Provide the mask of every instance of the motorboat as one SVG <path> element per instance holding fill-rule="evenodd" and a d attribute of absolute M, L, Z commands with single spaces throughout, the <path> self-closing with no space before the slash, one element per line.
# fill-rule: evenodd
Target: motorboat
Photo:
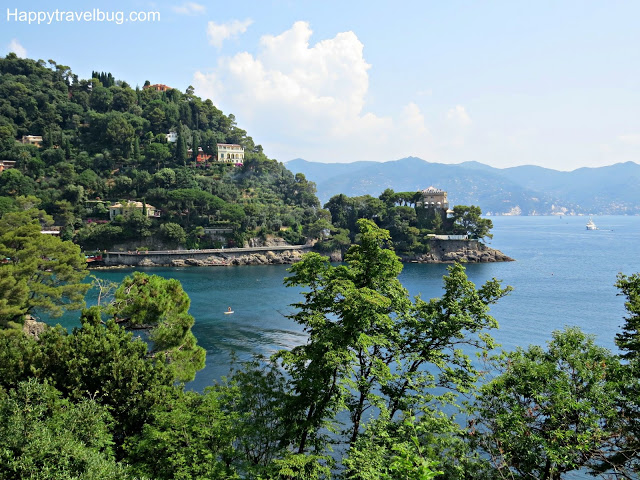
<path fill-rule="evenodd" d="M 597 227 L 593 221 L 592 218 L 589 218 L 589 220 L 587 224 L 586 225 L 586 229 L 589 230 L 597 230 Z"/>

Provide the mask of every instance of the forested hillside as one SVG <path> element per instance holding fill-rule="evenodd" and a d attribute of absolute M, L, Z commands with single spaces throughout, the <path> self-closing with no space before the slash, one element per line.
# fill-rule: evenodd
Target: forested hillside
<path fill-rule="evenodd" d="M 315 186 L 302 175 L 294 175 L 280 163 L 268 157 L 246 132 L 237 126 L 234 115 L 226 115 L 210 101 L 197 97 L 190 86 L 184 93 L 172 88 L 162 91 L 151 88 L 132 87 L 125 80 L 117 80 L 108 72 L 94 72 L 91 79 L 80 79 L 69 67 L 52 61 L 22 59 L 11 53 L 0 60 L 0 160 L 15 162 L 15 166 L 0 173 L 0 214 L 25 207 L 20 202 L 35 204 L 54 217 L 55 224 L 61 227 L 63 238 L 73 240 L 86 248 L 107 248 L 117 241 L 159 239 L 167 245 L 185 245 L 191 248 L 213 247 L 222 244 L 241 245 L 247 237 L 277 234 L 292 243 L 304 243 L 305 227 L 317 220 L 319 203 L 315 195 Z M 214 162 L 217 143 L 238 144 L 245 148 L 244 165 L 238 166 Z M 158 218 L 134 209 L 109 221 L 108 207 L 114 203 L 132 201 L 148 204 L 159 210 Z M 216 240 L 203 234 L 206 227 L 224 227 L 225 236 Z M 26 136 L 42 137 L 42 142 L 22 143 Z M 177 142 L 167 142 L 169 132 L 177 133 Z M 197 162 L 198 153 L 208 160 Z"/>

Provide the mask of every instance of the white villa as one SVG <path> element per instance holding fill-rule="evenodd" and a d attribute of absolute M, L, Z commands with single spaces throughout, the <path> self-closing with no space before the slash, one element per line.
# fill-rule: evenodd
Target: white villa
<path fill-rule="evenodd" d="M 218 162 L 240 164 L 244 163 L 244 149 L 241 145 L 235 144 L 225 144 L 217 143 L 217 155 L 216 159 Z"/>

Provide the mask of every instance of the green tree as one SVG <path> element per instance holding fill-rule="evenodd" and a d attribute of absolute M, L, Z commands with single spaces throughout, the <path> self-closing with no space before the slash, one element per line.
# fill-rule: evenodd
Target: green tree
<path fill-rule="evenodd" d="M 182 165 L 186 165 L 187 155 L 187 145 L 186 141 L 184 137 L 182 124 L 178 130 L 178 138 L 176 144 L 176 150 L 175 157 L 177 162 Z"/>
<path fill-rule="evenodd" d="M 89 102 L 91 107 L 98 112 L 102 113 L 106 113 L 111 107 L 111 103 L 113 99 L 113 94 L 109 89 L 102 86 L 97 86 L 92 89 Z"/>
<path fill-rule="evenodd" d="M 6 213 L 12 211 L 16 210 L 16 204 L 15 200 L 11 197 L 4 196 L 0 196 L 0 217 Z"/>
<path fill-rule="evenodd" d="M 128 88 L 114 87 L 109 88 L 111 92 L 113 92 L 112 102 L 111 105 L 113 109 L 121 112 L 125 112 L 129 111 L 132 106 L 136 104 L 136 97 L 135 93 L 132 89 Z"/>
<path fill-rule="evenodd" d="M 226 416 L 220 404 L 219 394 L 211 390 L 201 394 L 194 392 L 183 392 L 176 389 L 151 411 L 151 417 L 141 433 L 129 441 L 127 446 L 128 460 L 135 465 L 134 470 L 137 474 L 160 480 L 164 479 L 239 478 L 228 461 L 232 453 L 232 418 Z"/>
<path fill-rule="evenodd" d="M 0 473 L 0 477 L 7 480 L 16 480 L 27 478 L 38 480 L 83 478 L 89 480 L 109 479 L 114 480 L 130 478 L 125 469 L 114 461 L 111 435 L 108 429 L 111 419 L 106 409 L 93 400 L 82 400 L 75 404 L 60 397 L 60 392 L 48 384 L 31 380 L 21 383 L 7 393 L 0 391 Z"/>
<path fill-rule="evenodd" d="M 156 184 L 162 187 L 169 188 L 174 187 L 176 180 L 176 174 L 174 170 L 170 168 L 163 168 L 156 173 L 155 173 L 153 177 Z"/>
<path fill-rule="evenodd" d="M 520 348 L 498 359 L 497 366 L 500 374 L 482 388 L 476 407 L 476 417 L 470 425 L 472 437 L 487 454 L 504 477 L 514 475 L 518 478 L 534 478 L 542 480 L 559 480 L 567 473 L 584 468 L 594 469 L 610 452 L 619 431 L 609 427 L 615 424 L 619 413 L 616 404 L 619 387 L 619 360 L 607 350 L 595 345 L 593 337 L 586 335 L 576 327 L 554 332 L 546 350 L 539 346 L 530 346 L 527 350 Z"/>
<path fill-rule="evenodd" d="M 620 435 L 617 447 L 601 466 L 601 470 L 606 470 L 612 464 L 617 465 L 619 470 L 627 472 L 629 476 L 640 473 L 640 274 L 629 275 L 618 274 L 616 286 L 620 291 L 620 295 L 626 296 L 625 307 L 627 314 L 621 333 L 616 334 L 615 343 L 622 352 L 623 363 L 622 367 L 623 377 L 617 399 L 621 414 L 618 418 L 624 434 Z"/>
<path fill-rule="evenodd" d="M 161 225 L 160 228 L 160 232 L 165 239 L 171 243 L 174 244 L 180 245 L 184 243 L 186 239 L 186 234 L 183 228 L 178 224 L 169 222 Z"/>
<path fill-rule="evenodd" d="M 10 196 L 31 195 L 35 193 L 36 185 L 33 179 L 23 175 L 18 169 L 10 169 L 0 174 L 0 195 Z"/>
<path fill-rule="evenodd" d="M 155 166 L 157 170 L 162 165 L 172 156 L 167 145 L 159 143 L 154 142 L 149 145 L 145 148 L 144 155 L 148 166 Z"/>
<path fill-rule="evenodd" d="M 111 147 L 117 147 L 119 154 L 123 157 L 128 157 L 131 151 L 135 136 L 135 130 L 124 115 L 114 112 L 109 114 L 105 133 L 104 134 Z"/>
<path fill-rule="evenodd" d="M 190 302 L 179 281 L 174 279 L 165 279 L 158 276 L 136 272 L 132 275 L 125 278 L 115 293 L 113 303 L 109 309 L 118 322 L 129 328 L 148 329 L 152 347 L 151 354 L 157 358 L 164 358 L 172 366 L 176 378 L 181 381 L 190 381 L 195 377 L 195 373 L 204 367 L 205 351 L 202 347 L 197 346 L 197 342 L 191 330 L 195 320 L 188 313 Z"/>
<path fill-rule="evenodd" d="M 480 207 L 474 206 L 468 206 L 458 205 L 453 207 L 453 226 L 455 234 L 469 235 L 472 238 L 482 239 L 486 237 L 491 238 L 494 236 L 489 232 L 493 227 L 492 220 L 480 218 L 482 213 Z"/>
<path fill-rule="evenodd" d="M 157 361 L 149 357 L 147 344 L 119 326 L 112 319 L 102 322 L 99 307 L 90 307 L 81 317 L 82 328 L 75 328 L 70 334 L 60 326 L 47 329 L 41 333 L 38 341 L 22 334 L 0 337 L 0 373 L 0 386 L 10 390 L 20 382 L 34 377 L 42 381 L 47 381 L 67 398 L 76 403 L 85 399 L 91 399 L 107 407 L 114 420 L 110 426 L 115 446 L 121 456 L 123 443 L 126 438 L 140 432 L 144 424 L 148 421 L 151 408 L 163 395 L 162 390 L 172 386 L 174 376 L 164 361 Z"/>
<path fill-rule="evenodd" d="M 66 310 L 81 309 L 84 305 L 84 295 L 90 286 L 82 282 L 87 273 L 85 259 L 79 247 L 68 241 L 64 241 L 54 236 L 42 234 L 40 219 L 48 220 L 42 211 L 34 209 L 26 211 L 6 213 L 0 220 L 0 257 L 10 259 L 5 263 L 0 264 L 0 283 L 9 289 L 0 293 L 0 321 L 17 321 L 25 314 L 33 313 L 37 309 L 46 312 L 55 317 L 60 315 Z"/>
<path fill-rule="evenodd" d="M 622 328 L 622 333 L 618 333 L 615 338 L 616 344 L 623 352 L 622 358 L 636 364 L 640 361 L 640 274 L 636 274 L 629 276 L 619 274 L 617 279 L 616 286 L 626 298 L 625 309 L 629 315 L 625 319 L 625 323 Z"/>
<path fill-rule="evenodd" d="M 332 226 L 329 220 L 325 218 L 320 218 L 311 224 L 305 229 L 305 233 L 309 238 L 318 239 L 321 241 L 326 238 L 329 234 Z"/>
<path fill-rule="evenodd" d="M 134 210 L 127 213 L 124 219 L 123 225 L 129 237 L 138 239 L 151 236 L 151 230 L 150 230 L 152 222 L 149 217 L 138 210 Z"/>
<path fill-rule="evenodd" d="M 197 133 L 195 130 L 192 134 L 192 146 L 191 144 L 192 152 L 192 161 L 195 162 L 197 161 L 199 143 L 198 142 L 198 138 Z"/>
<path fill-rule="evenodd" d="M 393 480 L 397 479 L 416 480 L 430 480 L 445 472 L 438 469 L 438 456 L 434 454 L 437 449 L 438 440 L 433 434 L 433 417 L 429 416 L 428 421 L 417 421 L 415 417 L 410 415 L 397 422 L 391 422 L 383 411 L 380 416 L 369 423 L 366 430 L 349 452 L 348 456 L 343 462 L 347 468 L 344 477 L 350 480 L 370 480 L 374 479 Z M 453 435 L 454 430 L 450 429 L 446 434 Z M 445 478 L 455 478 L 450 475 Z"/>
<path fill-rule="evenodd" d="M 360 244 L 352 246 L 345 256 L 346 265 L 332 266 L 325 257 L 312 253 L 291 268 L 293 275 L 285 280 L 286 285 L 306 287 L 304 301 L 295 305 L 297 312 L 291 318 L 304 326 L 309 338 L 306 344 L 278 354 L 293 389 L 289 410 L 298 454 L 310 448 L 321 449 L 324 441 L 321 428 L 335 428 L 336 416 L 342 410 L 348 410 L 350 423 L 344 431 L 349 445 L 354 446 L 362 430 L 365 414 L 377 408 L 386 408 L 392 420 L 396 414 L 437 401 L 451 402 L 450 395 L 435 393 L 436 385 L 463 392 L 473 387 L 479 375 L 468 356 L 459 349 L 464 345 L 484 353 L 493 346 L 493 340 L 483 330 L 497 327 L 497 323 L 488 313 L 489 306 L 508 292 L 494 279 L 478 289 L 467 279 L 462 266 L 455 265 L 445 278 L 445 297 L 427 302 L 418 299 L 413 303 L 397 278 L 403 266 L 388 247 L 389 233 L 367 220 L 360 220 Z"/>

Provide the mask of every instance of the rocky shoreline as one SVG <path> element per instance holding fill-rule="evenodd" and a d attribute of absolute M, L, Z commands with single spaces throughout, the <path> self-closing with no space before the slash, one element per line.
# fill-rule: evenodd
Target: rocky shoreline
<path fill-rule="evenodd" d="M 146 255 L 135 255 L 118 259 L 119 263 L 106 266 L 97 266 L 93 268 L 153 267 L 224 266 L 263 265 L 271 265 L 292 264 L 298 262 L 307 251 L 307 247 L 298 249 L 293 247 L 287 250 L 271 250 L 264 246 L 264 251 L 238 252 L 221 252 L 185 251 L 178 254 L 168 255 Z M 426 253 L 410 255 L 400 255 L 400 260 L 405 263 L 487 263 L 513 261 L 512 258 L 475 240 L 434 240 L 429 244 L 430 250 Z M 342 261 L 342 254 L 337 250 L 328 255 L 333 263 Z"/>
<path fill-rule="evenodd" d="M 431 245 L 431 249 L 428 253 L 406 256 L 401 256 L 401 261 L 408 263 L 453 263 L 457 262 L 464 263 L 482 263 L 505 262 L 515 261 L 514 259 L 497 250 L 475 241 L 468 241 L 466 245 L 457 245 L 453 248 L 442 241 L 440 241 Z"/>
<path fill-rule="evenodd" d="M 173 259 L 166 263 L 155 262 L 148 258 L 143 259 L 137 266 L 149 267 L 160 266 L 185 267 L 190 266 L 229 266 L 252 265 L 268 265 L 291 264 L 300 261 L 304 252 L 301 250 L 291 250 L 274 252 L 269 250 L 262 253 L 250 253 L 242 255 L 237 255 L 215 254 L 203 259 L 201 258 L 188 258 Z"/>

